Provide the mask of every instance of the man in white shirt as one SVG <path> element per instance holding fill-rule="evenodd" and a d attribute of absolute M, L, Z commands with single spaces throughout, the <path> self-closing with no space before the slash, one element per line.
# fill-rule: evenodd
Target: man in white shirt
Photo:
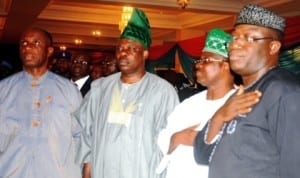
<path fill-rule="evenodd" d="M 195 61 L 195 72 L 197 82 L 206 87 L 207 89 L 186 99 L 178 105 L 168 118 L 168 124 L 166 128 L 159 133 L 158 143 L 165 156 L 157 169 L 157 173 L 162 173 L 167 166 L 167 178 L 208 178 L 208 166 L 199 165 L 195 162 L 193 152 L 193 141 L 197 131 L 201 130 L 219 107 L 221 107 L 230 96 L 235 92 L 234 85 L 234 77 L 231 72 L 228 59 L 227 45 L 231 40 L 231 35 L 220 29 L 213 29 L 208 34 L 200 59 Z"/>

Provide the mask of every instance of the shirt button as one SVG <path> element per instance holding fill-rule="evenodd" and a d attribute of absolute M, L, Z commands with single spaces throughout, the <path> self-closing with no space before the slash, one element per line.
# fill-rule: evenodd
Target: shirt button
<path fill-rule="evenodd" d="M 38 82 L 36 81 L 32 81 L 31 84 L 32 87 L 36 87 L 38 84 Z"/>
<path fill-rule="evenodd" d="M 46 103 L 47 103 L 51 102 L 52 98 L 51 96 L 47 96 L 46 99 Z"/>
<path fill-rule="evenodd" d="M 34 102 L 34 106 L 37 108 L 40 108 L 41 105 L 40 102 L 36 102 L 35 104 Z"/>
<path fill-rule="evenodd" d="M 40 122 L 35 120 L 33 121 L 32 122 L 32 126 L 34 127 L 38 127 L 40 123 Z"/>

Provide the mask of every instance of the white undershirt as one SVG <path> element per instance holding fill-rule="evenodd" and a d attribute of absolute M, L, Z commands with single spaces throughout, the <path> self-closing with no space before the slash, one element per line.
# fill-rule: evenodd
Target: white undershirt
<path fill-rule="evenodd" d="M 87 80 L 89 76 L 90 75 L 88 75 L 84 77 L 74 82 L 74 80 L 73 82 L 71 78 L 71 82 L 75 84 L 76 84 L 77 88 L 80 90 L 84 84 Z"/>

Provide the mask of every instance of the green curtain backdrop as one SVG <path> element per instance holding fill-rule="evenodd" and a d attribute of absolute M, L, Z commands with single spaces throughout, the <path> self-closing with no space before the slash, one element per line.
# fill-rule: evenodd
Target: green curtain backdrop
<path fill-rule="evenodd" d="M 175 44 L 171 49 L 162 55 L 162 56 L 155 60 L 146 60 L 146 67 L 145 65 L 146 70 L 152 73 L 156 73 L 155 70 L 157 68 L 174 68 L 175 66 L 175 58 L 176 50 L 177 46 Z"/>
<path fill-rule="evenodd" d="M 193 74 L 192 72 L 193 66 L 195 59 L 195 58 L 190 56 L 183 51 L 179 46 L 178 49 L 178 54 L 180 63 L 183 70 L 187 78 L 191 81 L 193 81 Z"/>
<path fill-rule="evenodd" d="M 300 79 L 300 44 L 297 45 L 288 49 L 283 50 L 280 55 L 279 64 L 281 67 L 286 69 L 296 74 Z"/>
<path fill-rule="evenodd" d="M 179 60 L 185 74 L 189 80 L 192 80 L 192 71 L 193 61 L 201 55 L 202 48 L 203 48 L 206 36 L 204 35 L 199 37 L 180 41 L 171 43 L 168 43 L 158 46 L 151 47 L 150 50 L 149 58 L 146 63 L 146 69 L 150 72 L 155 73 L 155 68 L 173 68 L 175 64 L 175 55 L 177 51 L 178 53 Z M 300 76 L 300 59 L 299 55 L 300 47 L 300 16 L 295 16 L 293 17 L 286 17 L 287 25 L 284 36 L 283 50 L 281 52 L 279 62 L 280 66 Z M 232 30 L 228 30 L 229 33 Z"/>
<path fill-rule="evenodd" d="M 156 60 L 147 60 L 146 63 L 146 70 L 152 73 L 156 73 L 154 69 L 161 68 L 174 68 L 175 62 L 175 55 L 178 51 L 178 55 L 181 66 L 187 78 L 191 81 L 193 81 L 193 77 L 192 70 L 193 64 L 196 58 L 198 58 L 197 56 L 195 57 L 191 56 L 184 51 L 180 46 L 176 45 L 158 59 Z M 285 49 L 281 51 L 280 55 L 279 62 L 280 67 L 284 68 L 294 73 L 300 77 L 300 44 L 293 46 Z"/>

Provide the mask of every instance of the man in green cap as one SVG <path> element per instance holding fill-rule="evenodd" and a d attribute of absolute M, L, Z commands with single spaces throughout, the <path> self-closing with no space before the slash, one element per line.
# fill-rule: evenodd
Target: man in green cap
<path fill-rule="evenodd" d="M 80 109 L 75 114 L 83 130 L 81 137 L 81 142 L 77 161 L 84 164 L 84 176 L 96 178 L 156 178 L 164 176 L 155 174 L 155 169 L 163 156 L 157 144 L 157 139 L 159 131 L 166 126 L 166 119 L 173 109 L 179 103 L 177 94 L 173 87 L 165 80 L 145 71 L 145 61 L 148 57 L 149 49 L 151 42 L 151 33 L 148 20 L 144 12 L 138 9 L 134 9 L 127 26 L 121 35 L 120 40 L 116 49 L 116 56 L 117 62 L 120 72 L 99 79 L 93 82 L 89 93 L 86 97 Z"/>
<path fill-rule="evenodd" d="M 200 59 L 195 61 L 195 73 L 197 82 L 206 87 L 207 89 L 185 100 L 177 106 L 168 118 L 168 126 L 159 134 L 158 143 L 165 155 L 163 160 L 157 170 L 160 174 L 167 166 L 167 178 L 208 178 L 208 166 L 199 165 L 195 162 L 193 154 L 193 141 L 196 133 L 204 127 L 206 123 L 212 116 L 217 109 L 222 106 L 229 97 L 235 92 L 234 85 L 234 76 L 231 72 L 228 59 L 228 54 L 227 45 L 231 40 L 231 35 L 216 27 L 209 32 L 206 38 L 205 46 L 202 51 Z M 181 167 L 187 167 L 184 169 Z"/>

